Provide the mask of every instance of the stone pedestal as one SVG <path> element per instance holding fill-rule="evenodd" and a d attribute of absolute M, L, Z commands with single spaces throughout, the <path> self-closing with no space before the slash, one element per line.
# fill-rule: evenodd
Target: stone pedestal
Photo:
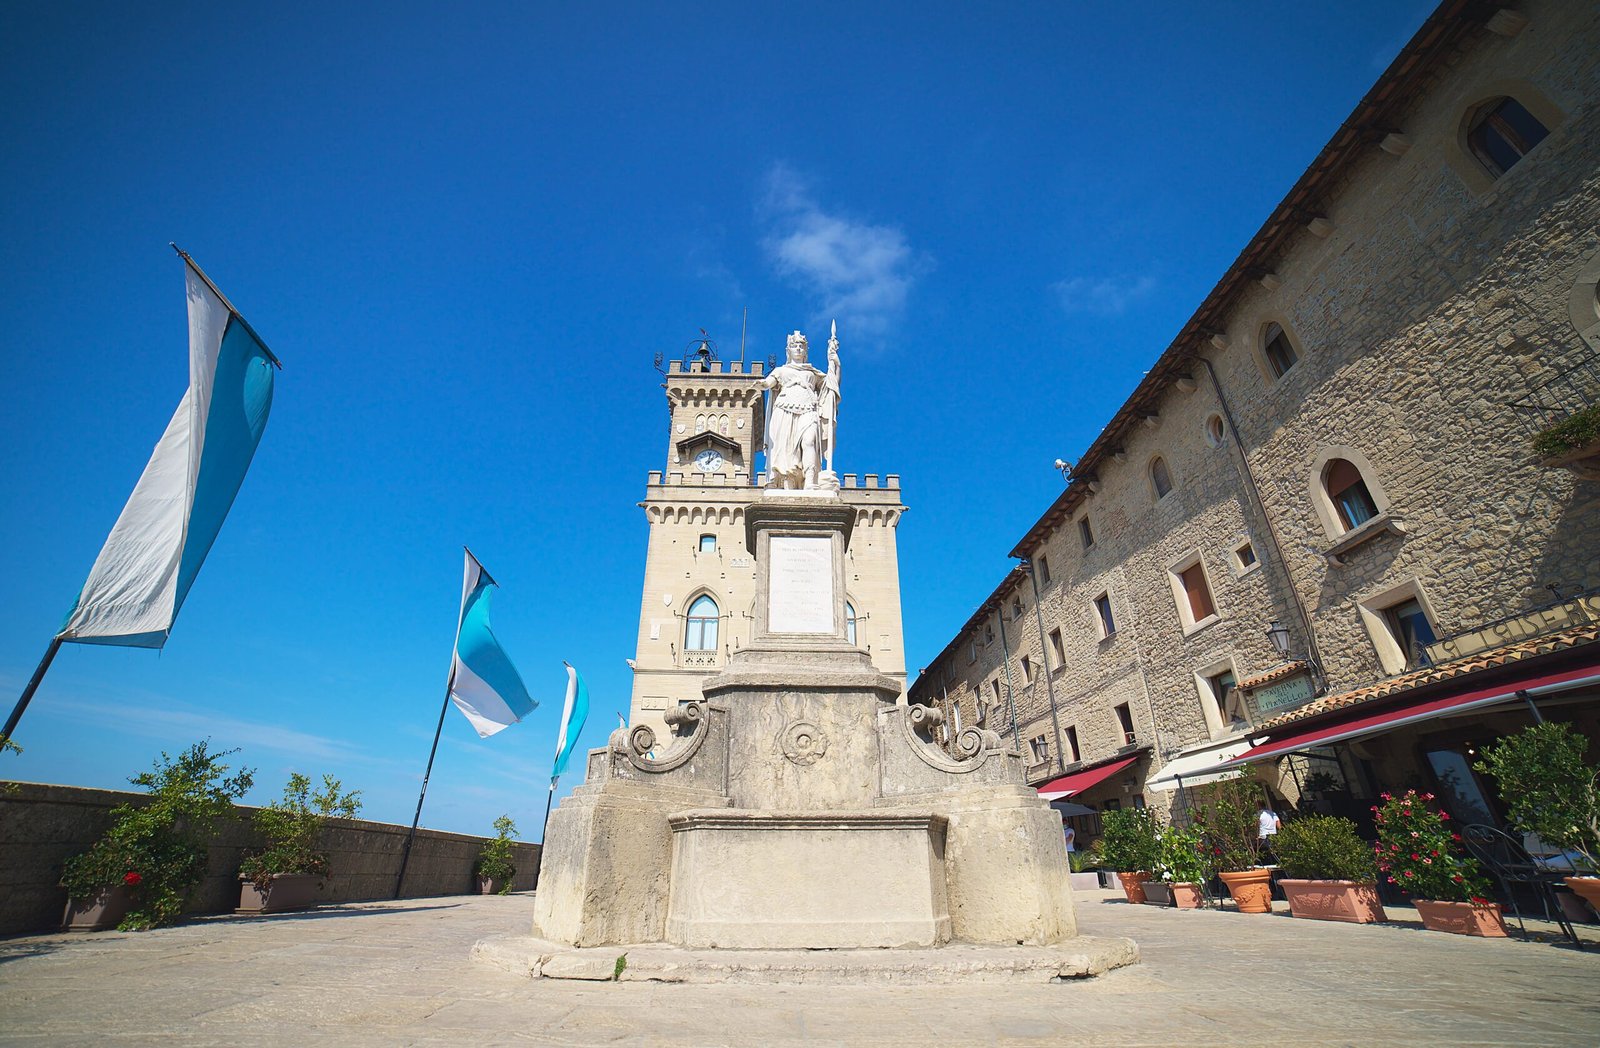
<path fill-rule="evenodd" d="M 759 567 L 752 646 L 734 654 L 726 671 L 705 681 L 703 699 L 669 711 L 670 741 L 642 726 L 615 732 L 607 748 L 590 753 L 587 782 L 552 814 L 535 908 L 536 935 L 571 946 L 665 943 L 694 948 L 773 949 L 936 946 L 954 939 L 971 943 L 1052 946 L 1072 940 L 1075 930 L 1059 817 L 1023 783 L 1021 758 L 989 731 L 969 726 L 941 747 L 939 711 L 906 704 L 897 681 L 877 672 L 866 653 L 846 641 L 844 562 L 855 511 L 827 492 L 773 492 L 749 508 L 746 539 Z"/>
<path fill-rule="evenodd" d="M 943 858 L 945 819 L 929 811 L 782 812 L 729 809 L 682 812 L 669 817 L 673 833 L 672 886 L 668 908 L 667 941 L 693 947 L 782 948 L 933 946 L 950 939 Z"/>

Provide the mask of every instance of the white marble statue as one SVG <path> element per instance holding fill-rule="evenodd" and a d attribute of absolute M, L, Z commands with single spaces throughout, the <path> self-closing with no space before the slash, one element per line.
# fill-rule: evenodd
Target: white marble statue
<path fill-rule="evenodd" d="M 837 490 L 839 484 L 832 468 L 840 393 L 840 366 L 836 321 L 828 344 L 828 371 L 824 373 L 808 363 L 808 344 L 804 335 L 796 331 L 787 338 L 787 362 L 762 379 L 762 387 L 776 391 L 769 395 L 766 416 L 766 458 L 767 486 L 780 489 Z"/>

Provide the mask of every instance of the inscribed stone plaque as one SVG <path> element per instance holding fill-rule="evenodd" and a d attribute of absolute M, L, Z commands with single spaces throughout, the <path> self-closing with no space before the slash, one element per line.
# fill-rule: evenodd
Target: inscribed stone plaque
<path fill-rule="evenodd" d="M 827 537 L 774 536 L 770 538 L 768 586 L 768 631 L 776 633 L 834 633 L 834 614 L 832 539 Z"/>
<path fill-rule="evenodd" d="M 1254 689 L 1253 694 L 1259 709 L 1262 713 L 1299 705 L 1311 699 L 1315 694 L 1314 684 L 1310 676 L 1302 673 L 1268 686 Z"/>

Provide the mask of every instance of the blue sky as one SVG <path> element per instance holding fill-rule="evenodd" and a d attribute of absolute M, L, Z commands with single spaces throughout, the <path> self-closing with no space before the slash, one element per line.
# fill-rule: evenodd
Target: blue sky
<path fill-rule="evenodd" d="M 901 474 L 910 511 L 899 528 L 907 655 L 912 672 L 938 651 L 1009 566 L 1004 555 L 1059 490 L 1052 460 L 1081 453 L 1274 205 L 1429 12 L 1428 3 L 1371 0 L 1334 5 L 1224 4 L 483 4 L 13 4 L 0 9 L 0 339 L 10 393 L 0 419 L 0 698 L 8 710 L 65 613 L 187 382 L 182 268 L 168 241 L 191 251 L 283 361 L 272 418 L 250 474 L 164 652 L 66 645 L 29 711 L 0 776 L 115 788 L 154 757 L 207 735 L 259 770 L 255 801 L 276 793 L 291 770 L 334 774 L 365 793 L 369 818 L 409 822 L 440 703 L 468 543 L 499 581 L 495 628 L 542 706 L 527 722 L 481 742 L 454 711 L 447 720 L 423 824 L 482 834 L 502 811 L 538 833 L 568 658 L 586 674 L 595 702 L 584 745 L 599 746 L 627 704 L 646 537 L 640 500 L 648 470 L 662 467 L 664 404 L 651 356 L 678 354 L 703 326 L 734 356 L 746 307 L 752 358 L 775 353 L 796 326 L 818 339 L 837 315 L 848 374 L 839 470 Z"/>

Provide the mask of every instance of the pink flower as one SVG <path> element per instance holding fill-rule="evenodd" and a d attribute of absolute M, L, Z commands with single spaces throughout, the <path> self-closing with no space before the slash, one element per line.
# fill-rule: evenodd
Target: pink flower
<path fill-rule="evenodd" d="M 1433 860 L 1430 858 L 1425 858 L 1421 860 L 1425 864 L 1431 865 Z"/>

